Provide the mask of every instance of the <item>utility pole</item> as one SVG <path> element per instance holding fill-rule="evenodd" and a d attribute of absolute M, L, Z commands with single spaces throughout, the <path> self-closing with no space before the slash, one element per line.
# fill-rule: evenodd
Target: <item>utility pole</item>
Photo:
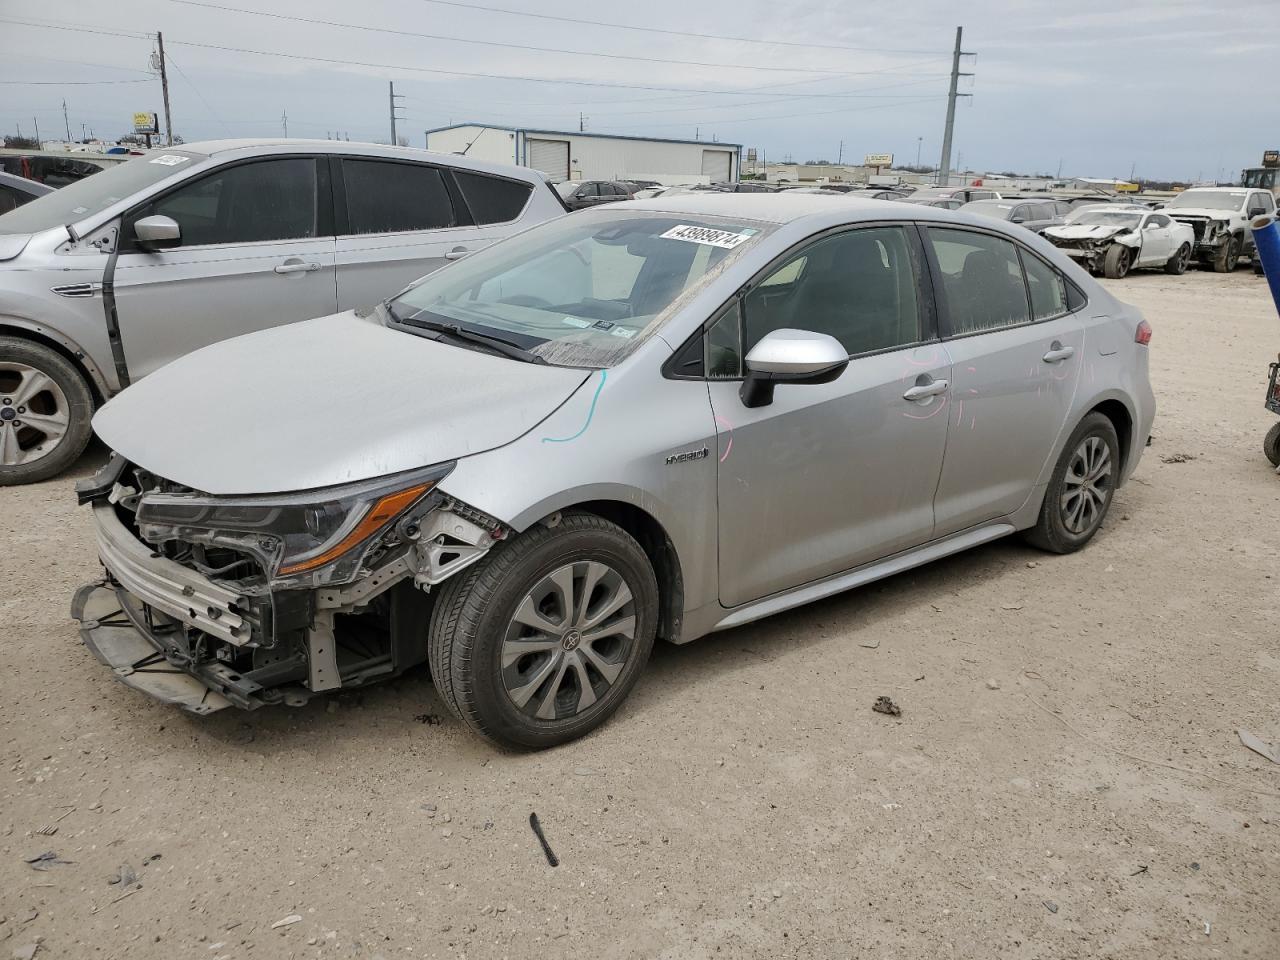
<path fill-rule="evenodd" d="M 585 132 L 585 118 L 582 112 L 580 112 L 579 119 L 579 132 Z"/>
<path fill-rule="evenodd" d="M 917 136 L 918 143 L 917 156 L 916 167 L 919 168 L 921 160 L 921 155 L 923 136 Z"/>
<path fill-rule="evenodd" d="M 839 143 L 838 152 L 837 165 L 842 165 L 843 149 L 843 140 L 840 140 Z"/>
<path fill-rule="evenodd" d="M 956 100 L 960 96 L 972 96 L 969 94 L 961 94 L 957 92 L 959 77 L 964 76 L 972 76 L 972 74 L 960 72 L 960 57 L 967 54 L 961 50 L 962 27 L 957 27 L 949 92 L 941 160 L 938 173 L 938 186 L 948 186 L 951 168 L 951 156 Z"/>
<path fill-rule="evenodd" d="M 163 36 L 161 32 L 157 32 L 158 60 L 158 67 L 161 80 L 166 132 L 166 144 L 172 147 L 173 141 L 169 92 L 167 77 L 167 67 L 163 43 Z"/>
<path fill-rule="evenodd" d="M 87 140 L 88 138 L 86 131 L 86 124 L 82 122 L 82 140 Z"/>
<path fill-rule="evenodd" d="M 285 108 L 282 113 L 282 121 L 283 137 L 288 138 L 287 120 L 287 108 Z"/>
<path fill-rule="evenodd" d="M 42 143 L 39 131 L 37 118 L 33 117 L 33 122 L 35 130 L 35 138 L 37 145 L 37 150 L 43 149 Z"/>
<path fill-rule="evenodd" d="M 390 128 L 391 134 L 391 146 L 397 146 L 398 142 L 396 126 L 396 122 L 398 118 L 396 112 L 398 106 L 397 99 L 403 99 L 403 95 L 396 95 L 394 91 L 394 81 L 389 81 Z"/>
<path fill-rule="evenodd" d="M 66 140 L 69 144 L 71 141 L 71 136 L 68 117 L 67 106 L 65 97 L 62 102 L 62 107 L 64 115 L 64 123 L 66 131 Z"/>

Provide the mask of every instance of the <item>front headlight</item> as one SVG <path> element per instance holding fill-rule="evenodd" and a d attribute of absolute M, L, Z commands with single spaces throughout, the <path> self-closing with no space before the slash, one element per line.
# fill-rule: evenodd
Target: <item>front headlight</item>
<path fill-rule="evenodd" d="M 421 470 L 345 486 L 277 496 L 228 497 L 161 493 L 147 493 L 140 498 L 136 518 L 142 536 L 153 543 L 170 539 L 242 550 L 260 559 L 269 578 L 277 586 L 316 586 L 352 580 L 369 548 L 391 524 L 422 501 L 455 464 L 449 463 Z"/>

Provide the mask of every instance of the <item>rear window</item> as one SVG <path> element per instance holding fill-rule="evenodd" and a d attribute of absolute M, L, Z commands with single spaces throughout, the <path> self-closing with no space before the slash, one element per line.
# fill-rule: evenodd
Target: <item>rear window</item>
<path fill-rule="evenodd" d="M 453 174 L 465 201 L 478 225 L 506 222 L 517 219 L 527 203 L 533 188 L 527 183 L 458 170 Z"/>
<path fill-rule="evenodd" d="M 392 233 L 436 229 L 454 226 L 457 222 L 451 200 L 440 170 L 423 164 L 343 159 L 342 164 L 350 234 Z"/>

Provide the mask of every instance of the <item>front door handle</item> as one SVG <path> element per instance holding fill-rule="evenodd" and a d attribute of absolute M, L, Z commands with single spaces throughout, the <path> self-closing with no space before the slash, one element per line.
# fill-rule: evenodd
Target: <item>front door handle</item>
<path fill-rule="evenodd" d="M 316 262 L 305 262 L 297 258 L 291 258 L 274 267 L 274 272 L 281 275 L 308 273 L 317 271 L 321 269 L 321 265 Z"/>
<path fill-rule="evenodd" d="M 457 260 L 463 258 L 469 254 L 470 250 L 464 247 L 458 246 L 447 252 L 445 255 L 445 260 Z"/>
<path fill-rule="evenodd" d="M 1050 350 L 1042 357 L 1043 361 L 1047 363 L 1056 363 L 1067 359 L 1073 356 L 1075 352 L 1074 347 L 1068 346 L 1062 346 L 1059 342 L 1055 341 L 1052 345 Z"/>
<path fill-rule="evenodd" d="M 927 399 L 944 393 L 948 389 L 949 383 L 946 379 L 936 379 L 926 384 L 921 384 L 908 389 L 903 395 L 904 399 L 914 402 Z"/>

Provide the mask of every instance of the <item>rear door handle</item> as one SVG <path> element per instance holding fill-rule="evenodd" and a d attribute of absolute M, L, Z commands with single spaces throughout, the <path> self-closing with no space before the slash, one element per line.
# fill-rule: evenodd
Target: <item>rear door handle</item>
<path fill-rule="evenodd" d="M 903 398 L 909 401 L 918 401 L 942 394 L 948 389 L 949 384 L 947 380 L 941 379 L 935 379 L 929 383 L 915 386 L 909 389 L 903 394 Z"/>
<path fill-rule="evenodd" d="M 1045 363 L 1056 363 L 1067 359 L 1073 356 L 1075 352 L 1074 347 L 1068 346 L 1064 347 L 1059 344 L 1055 343 L 1052 348 L 1042 358 Z"/>
<path fill-rule="evenodd" d="M 471 252 L 468 248 L 462 247 L 456 247 L 445 253 L 445 260 L 457 260 L 465 257 Z"/>
<path fill-rule="evenodd" d="M 274 272 L 284 275 L 314 272 L 321 269 L 321 265 L 316 262 L 304 262 L 296 258 L 292 258 L 274 267 Z"/>

